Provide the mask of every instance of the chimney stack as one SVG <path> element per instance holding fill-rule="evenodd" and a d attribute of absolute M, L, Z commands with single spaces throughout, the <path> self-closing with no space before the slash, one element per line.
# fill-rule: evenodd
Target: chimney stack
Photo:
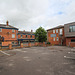
<path fill-rule="evenodd" d="M 25 30 L 24 31 L 25 33 Z"/>
<path fill-rule="evenodd" d="M 8 27 L 9 23 L 8 20 L 7 20 L 6 24 Z"/>
<path fill-rule="evenodd" d="M 33 30 L 30 31 L 33 32 Z"/>

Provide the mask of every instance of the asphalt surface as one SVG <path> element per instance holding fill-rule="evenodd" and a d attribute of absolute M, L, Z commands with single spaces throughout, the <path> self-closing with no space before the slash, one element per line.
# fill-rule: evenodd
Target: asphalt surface
<path fill-rule="evenodd" d="M 75 48 L 71 48 L 64 46 L 51 46 L 49 47 L 34 47 L 26 48 L 16 49 L 10 50 L 0 51 L 0 75 L 75 75 Z"/>

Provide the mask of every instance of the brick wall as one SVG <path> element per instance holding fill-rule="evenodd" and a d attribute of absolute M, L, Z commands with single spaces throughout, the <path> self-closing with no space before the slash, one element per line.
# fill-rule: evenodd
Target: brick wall
<path fill-rule="evenodd" d="M 31 35 L 27 35 L 27 36 L 26 38 L 26 35 L 22 35 L 22 38 L 21 37 L 20 33 L 18 36 L 18 38 L 20 38 L 23 39 L 28 38 L 26 39 L 35 39 L 35 35 L 32 35 L 32 38 L 30 37 Z"/>
<path fill-rule="evenodd" d="M 57 34 L 56 31 L 57 29 L 49 30 L 47 33 L 47 41 L 54 45 L 60 45 L 61 43 L 61 39 L 63 39 L 63 45 L 67 44 L 66 43 L 65 41 L 64 28 L 60 28 L 63 30 L 62 33 L 63 31 L 62 38 L 59 36 L 59 32 L 60 32 L 58 28 L 58 32 Z M 51 34 L 56 34 L 56 37 L 51 37 Z M 53 33 L 53 30 L 55 30 L 55 33 Z M 55 41 L 52 40 L 55 38 Z M 58 36 L 58 40 L 57 42 L 57 38 Z"/>
<path fill-rule="evenodd" d="M 75 42 L 71 42 L 70 45 L 70 47 L 75 47 Z"/>
<path fill-rule="evenodd" d="M 12 43 L 10 42 L 2 42 L 2 46 L 7 46 Z"/>
<path fill-rule="evenodd" d="M 12 30 L 13 29 L 2 29 L 2 32 L 0 32 L 0 35 L 4 37 L 4 41 L 11 40 L 17 40 L 17 36 L 18 30 L 14 30 L 16 31 L 13 33 Z M 15 38 L 12 38 L 12 34 L 13 34 L 15 34 Z"/>
<path fill-rule="evenodd" d="M 74 46 L 75 48 L 75 42 L 71 42 L 71 39 L 75 39 L 75 37 L 69 37 L 71 38 L 66 38 L 66 46 L 72 46 L 70 47 Z"/>

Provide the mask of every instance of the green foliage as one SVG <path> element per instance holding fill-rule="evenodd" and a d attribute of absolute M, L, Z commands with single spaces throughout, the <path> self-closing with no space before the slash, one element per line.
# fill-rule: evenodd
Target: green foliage
<path fill-rule="evenodd" d="M 44 28 L 40 27 L 36 30 L 35 35 L 35 39 L 39 42 L 46 42 L 47 38 L 47 33 Z"/>
<path fill-rule="evenodd" d="M 50 45 L 52 43 L 48 42 L 46 43 Z"/>

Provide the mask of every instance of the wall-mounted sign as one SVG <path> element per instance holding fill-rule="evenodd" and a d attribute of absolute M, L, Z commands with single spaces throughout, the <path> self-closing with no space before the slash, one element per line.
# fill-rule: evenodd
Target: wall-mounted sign
<path fill-rule="evenodd" d="M 56 37 L 56 34 L 51 34 L 51 37 Z"/>

